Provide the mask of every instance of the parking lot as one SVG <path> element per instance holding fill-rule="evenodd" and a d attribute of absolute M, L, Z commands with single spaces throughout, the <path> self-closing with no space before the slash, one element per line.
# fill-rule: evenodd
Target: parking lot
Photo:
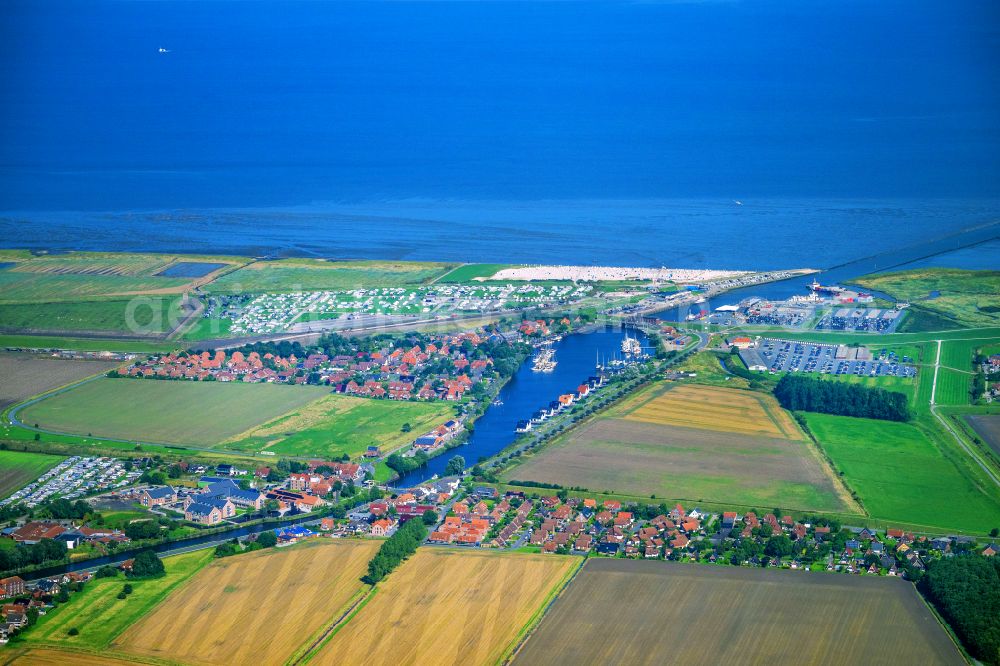
<path fill-rule="evenodd" d="M 822 317 L 815 328 L 819 330 L 846 331 L 851 332 L 868 332 L 885 334 L 894 332 L 903 318 L 904 311 L 892 309 L 840 307 Z"/>
<path fill-rule="evenodd" d="M 899 357 L 895 352 L 883 349 L 873 353 L 866 348 L 801 342 L 764 338 L 759 341 L 756 347 L 740 350 L 740 357 L 750 370 L 778 373 L 787 372 L 802 372 L 840 375 L 914 377 L 917 372 L 909 357 Z"/>

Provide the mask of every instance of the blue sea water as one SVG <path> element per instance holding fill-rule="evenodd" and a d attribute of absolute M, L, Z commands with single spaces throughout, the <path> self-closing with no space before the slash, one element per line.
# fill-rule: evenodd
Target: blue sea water
<path fill-rule="evenodd" d="M 919 237 L 953 231 L 1000 217 L 1000 10 L 996 2 L 863 2 L 454 2 L 7 0 L 0 9 L 0 246 L 42 249 L 133 249 L 427 259 L 732 267 L 827 266 Z"/>

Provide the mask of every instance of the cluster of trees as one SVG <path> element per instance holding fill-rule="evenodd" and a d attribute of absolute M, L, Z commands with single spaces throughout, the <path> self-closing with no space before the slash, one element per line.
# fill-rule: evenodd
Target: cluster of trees
<path fill-rule="evenodd" d="M 422 520 L 409 520 L 400 527 L 389 539 L 384 542 L 375 556 L 369 563 L 368 572 L 362 579 L 366 583 L 375 584 L 384 578 L 404 560 L 415 552 L 417 548 L 427 535 L 427 527 Z"/>
<path fill-rule="evenodd" d="M 970 653 L 985 664 L 1000 665 L 1000 558 L 987 558 L 975 555 L 942 559 L 932 562 L 920 583 L 921 590 L 931 601 L 954 630 Z"/>
<path fill-rule="evenodd" d="M 218 545 L 215 550 L 214 557 L 219 558 L 226 557 L 238 554 L 244 552 L 249 552 L 274 547 L 277 543 L 277 535 L 271 530 L 259 533 L 255 540 L 251 541 L 244 546 L 236 538 Z"/>
<path fill-rule="evenodd" d="M 154 551 L 150 550 L 144 550 L 135 555 L 131 572 L 127 575 L 132 578 L 150 578 L 159 577 L 165 574 L 165 569 L 162 561 Z"/>
<path fill-rule="evenodd" d="M 50 539 L 41 539 L 37 544 L 24 545 L 12 550 L 0 549 L 0 578 L 10 572 L 32 565 L 39 565 L 47 562 L 64 560 L 67 555 L 67 547 L 65 542 L 57 541 Z"/>
<path fill-rule="evenodd" d="M 59 498 L 42 504 L 35 510 L 34 515 L 43 518 L 50 518 L 60 520 L 68 520 L 73 519 L 78 520 L 83 518 L 92 512 L 92 508 L 83 500 L 70 501 L 70 500 Z"/>
<path fill-rule="evenodd" d="M 803 376 L 785 375 L 775 387 L 774 394 L 784 408 L 792 410 L 800 410 L 840 415 L 895 421 L 908 421 L 912 416 L 906 395 L 902 393 L 833 381 L 826 381 Z"/>
<path fill-rule="evenodd" d="M 95 573 L 95 578 L 110 578 L 117 577 L 119 570 L 111 565 L 102 565 Z"/>
<path fill-rule="evenodd" d="M 429 458 L 424 452 L 418 451 L 413 457 L 404 457 L 397 453 L 392 453 L 386 460 L 386 465 L 395 471 L 401 476 L 426 465 Z"/>
<path fill-rule="evenodd" d="M 177 527 L 178 523 L 167 518 L 163 517 L 159 518 L 134 522 L 128 524 L 123 528 L 123 532 L 131 539 L 135 541 L 145 539 L 157 538 L 162 536 L 163 531 L 160 527 L 165 527 L 169 530 Z"/>
<path fill-rule="evenodd" d="M 459 455 L 454 455 L 448 462 L 445 469 L 445 476 L 451 476 L 460 475 L 463 473 L 465 466 L 465 460 L 463 456 Z"/>

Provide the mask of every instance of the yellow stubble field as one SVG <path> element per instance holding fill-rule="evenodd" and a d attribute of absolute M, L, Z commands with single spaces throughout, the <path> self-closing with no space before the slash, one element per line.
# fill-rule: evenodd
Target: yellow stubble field
<path fill-rule="evenodd" d="M 217 560 L 198 573 L 187 585 L 175 592 L 152 612 L 118 638 L 111 647 L 117 651 L 189 664 L 222 665 L 283 663 L 304 644 L 335 621 L 346 606 L 363 588 L 360 578 L 380 545 L 380 541 L 338 540 L 324 539 L 288 548 L 272 549 Z"/>
<path fill-rule="evenodd" d="M 803 438 L 801 432 L 787 412 L 783 410 L 772 396 L 750 391 L 700 385 L 687 385 L 653 384 L 614 409 L 615 415 L 628 420 L 762 436 L 797 439 Z"/>
<path fill-rule="evenodd" d="M 328 664 L 455 665 L 472 666 L 497 663 L 581 562 L 579 558 L 519 553 L 504 553 L 424 547 L 379 584 L 372 598 L 320 650 L 310 664 Z"/>

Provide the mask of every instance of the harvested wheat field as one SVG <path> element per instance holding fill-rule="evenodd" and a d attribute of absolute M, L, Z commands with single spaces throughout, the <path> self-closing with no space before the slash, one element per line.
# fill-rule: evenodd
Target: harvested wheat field
<path fill-rule="evenodd" d="M 663 562 L 591 559 L 551 608 L 514 660 L 517 666 L 561 664 L 684 664 L 688 666 L 724 664 L 965 664 L 963 657 L 910 584 L 897 578 L 840 575 L 746 568 L 714 567 Z"/>
<path fill-rule="evenodd" d="M 46 648 L 32 648 L 18 651 L 9 650 L 0 652 L 0 665 L 7 666 L 127 666 L 136 662 L 109 657 L 105 654 L 98 654 L 87 652 L 77 652 Z"/>
<path fill-rule="evenodd" d="M 348 621 L 316 655 L 310 664 L 348 664 L 435 665 L 457 664 L 472 666 L 498 663 L 523 630 L 581 561 L 574 557 L 559 557 L 517 553 L 501 553 L 424 547 L 389 576 L 358 614 Z"/>
<path fill-rule="evenodd" d="M 191 664 L 282 664 L 310 639 L 332 624 L 363 586 L 359 579 L 380 544 L 376 541 L 332 540 L 327 539 L 287 548 L 265 550 L 215 561 L 114 642 L 112 649 Z"/>
<path fill-rule="evenodd" d="M 630 420 L 657 424 L 709 429 L 744 434 L 801 439 L 803 435 L 788 413 L 780 407 L 773 396 L 755 392 L 699 385 L 676 385 L 661 383 L 644 388 L 627 400 L 609 410 L 608 415 Z"/>

